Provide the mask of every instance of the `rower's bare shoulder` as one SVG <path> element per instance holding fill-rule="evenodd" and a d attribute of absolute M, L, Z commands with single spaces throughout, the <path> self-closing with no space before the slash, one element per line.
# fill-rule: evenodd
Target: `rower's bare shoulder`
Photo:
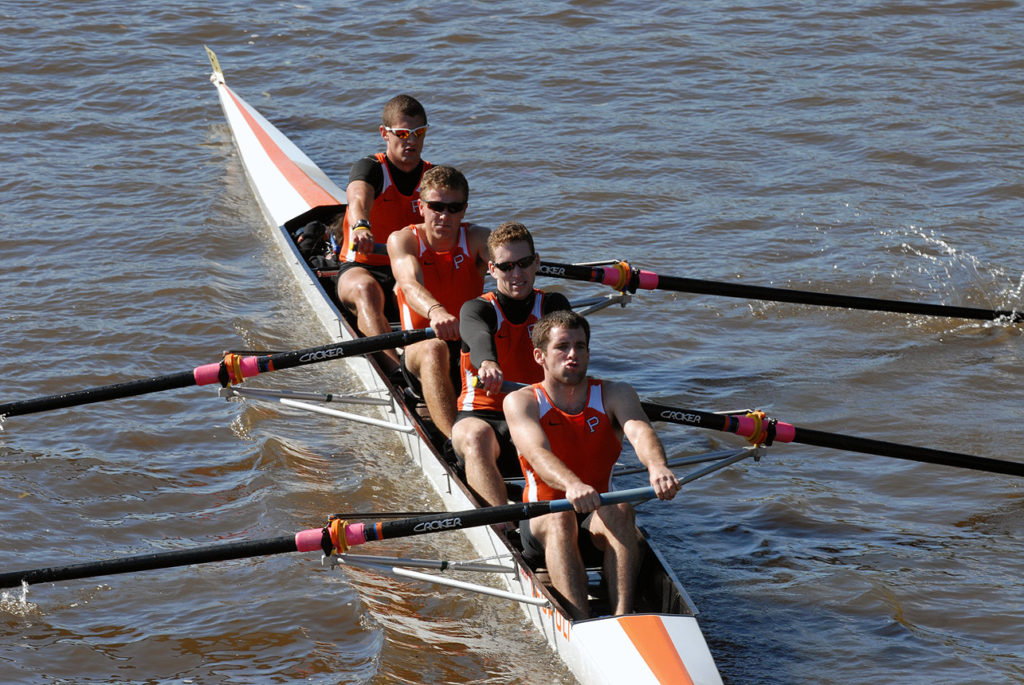
<path fill-rule="evenodd" d="M 531 407 L 535 408 L 537 405 L 536 398 L 531 387 L 527 386 L 516 390 L 507 394 L 503 401 L 503 410 L 507 418 L 512 414 L 520 415 L 529 413 Z"/>
<path fill-rule="evenodd" d="M 393 232 L 388 238 L 386 243 L 389 254 L 393 257 L 397 254 L 413 253 L 416 251 L 415 234 L 409 225 L 399 230 Z"/>
<path fill-rule="evenodd" d="M 623 419 L 632 418 L 637 418 L 645 416 L 637 393 L 634 387 L 626 382 L 604 380 L 603 385 L 603 401 L 607 409 L 611 410 L 615 417 Z"/>
<path fill-rule="evenodd" d="M 491 231 L 487 228 L 478 224 L 470 223 L 467 228 L 468 232 L 468 241 L 473 251 L 477 252 L 481 250 L 486 251 L 488 238 Z"/>

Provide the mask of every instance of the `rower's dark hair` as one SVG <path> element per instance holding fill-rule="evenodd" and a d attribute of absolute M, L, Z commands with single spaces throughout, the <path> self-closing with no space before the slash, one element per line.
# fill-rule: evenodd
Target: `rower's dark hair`
<path fill-rule="evenodd" d="M 461 191 L 463 195 L 463 200 L 468 202 L 469 194 L 468 182 L 463 174 L 453 166 L 447 165 L 440 165 L 429 168 L 422 176 L 419 190 L 421 197 L 429 190 L 438 190 Z"/>
<path fill-rule="evenodd" d="M 422 118 L 423 123 L 427 124 L 427 118 L 425 110 L 419 101 L 408 95 L 402 94 L 394 97 L 386 103 L 382 113 L 382 122 L 385 127 L 393 127 L 397 122 L 398 117 L 403 115 L 412 118 Z"/>
<path fill-rule="evenodd" d="M 544 350 L 549 341 L 551 329 L 556 328 L 562 328 L 567 330 L 576 329 L 583 329 L 588 348 L 590 340 L 590 326 L 585 317 L 571 310 L 556 310 L 544 315 L 535 325 L 531 334 L 531 339 L 535 348 Z"/>
<path fill-rule="evenodd" d="M 489 234 L 487 242 L 490 260 L 494 260 L 496 247 L 505 246 L 515 242 L 524 242 L 528 243 L 531 254 L 535 252 L 534 242 L 531 234 L 524 224 L 517 222 L 508 221 L 499 225 L 494 231 Z"/>

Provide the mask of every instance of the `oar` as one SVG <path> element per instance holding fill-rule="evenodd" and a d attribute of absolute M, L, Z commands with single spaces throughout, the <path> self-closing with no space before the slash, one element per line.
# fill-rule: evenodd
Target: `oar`
<path fill-rule="evenodd" d="M 912 446 L 797 427 L 787 423 L 757 416 L 745 416 L 733 414 L 719 414 L 647 402 L 643 402 L 642 406 L 650 419 L 732 433 L 748 438 L 757 437 L 767 445 L 774 441 L 798 443 L 848 451 L 1016 476 L 1024 476 L 1024 463 L 1008 461 L 934 449 Z"/>
<path fill-rule="evenodd" d="M 400 331 L 316 347 L 257 356 L 226 355 L 222 361 L 197 367 L 193 370 L 31 399 L 0 404 L 0 418 L 15 416 L 180 388 L 218 383 L 223 386 L 240 383 L 245 379 L 262 373 L 342 358 L 366 354 L 408 345 L 434 337 L 432 328 Z"/>
<path fill-rule="evenodd" d="M 212 545 L 193 549 L 132 556 L 64 566 L 0 573 L 0 588 L 18 587 L 23 583 L 31 584 L 61 581 L 212 562 L 296 552 L 322 551 L 326 555 L 345 552 L 350 548 L 370 541 L 405 537 L 517 521 L 547 514 L 572 510 L 572 504 L 566 499 L 514 504 L 455 512 L 442 512 L 399 520 L 382 520 L 370 523 L 349 524 L 335 517 L 325 528 L 307 529 L 290 536 Z M 601 504 L 644 501 L 656 497 L 652 486 L 601 494 Z"/>
<path fill-rule="evenodd" d="M 650 271 L 633 268 L 623 262 L 608 266 L 587 266 L 544 262 L 539 269 L 538 274 L 560 278 L 603 283 L 616 289 L 634 292 L 638 289 L 671 291 L 844 308 L 957 318 L 986 320 L 1007 319 L 1011 322 L 1024 321 L 1024 312 L 909 302 L 865 297 L 839 295 L 761 286 L 755 286 L 661 275 Z"/>
<path fill-rule="evenodd" d="M 748 438 L 758 437 L 758 441 L 770 446 L 774 441 L 805 444 L 848 451 L 1016 476 L 1024 476 L 1024 463 L 1014 462 L 947 451 L 888 442 L 802 428 L 764 416 L 714 413 L 700 410 L 681 408 L 644 401 L 640 403 L 648 417 L 653 420 L 733 433 Z M 522 384 L 506 381 L 502 383 L 501 392 L 508 393 L 526 386 Z"/>

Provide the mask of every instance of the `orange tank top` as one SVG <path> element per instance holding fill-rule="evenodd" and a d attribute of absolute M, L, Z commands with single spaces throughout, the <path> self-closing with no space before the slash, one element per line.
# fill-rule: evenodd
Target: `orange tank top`
<path fill-rule="evenodd" d="M 491 303 L 497 318 L 497 326 L 493 337 L 497 359 L 505 380 L 520 383 L 531 384 L 543 380 L 543 368 L 534 360 L 532 342 L 530 336 L 534 325 L 541 317 L 543 310 L 544 292 L 534 288 L 535 298 L 533 309 L 521 324 L 513 324 L 507 320 L 494 292 L 485 293 L 481 298 Z M 489 396 L 479 388 L 472 387 L 472 378 L 477 375 L 477 370 L 470 361 L 470 353 L 463 348 L 461 356 L 462 390 L 457 403 L 458 409 L 462 411 L 487 410 L 501 412 L 505 393 Z"/>
<path fill-rule="evenodd" d="M 423 219 L 419 212 L 418 202 L 419 196 L 419 182 L 411 195 L 402 195 L 392 180 L 386 158 L 386 153 L 378 153 L 374 155 L 382 169 L 384 181 L 381 194 L 374 199 L 369 218 L 375 242 L 384 244 L 392 233 L 408 225 L 421 223 Z M 351 246 L 349 215 L 345 214 L 342 227 L 345 251 L 341 253 L 341 260 L 374 265 L 386 265 L 390 263 L 387 255 L 355 253 Z M 423 173 L 433 165 L 424 160 L 422 169 Z"/>
<path fill-rule="evenodd" d="M 453 250 L 437 252 L 427 247 L 416 226 L 411 227 L 418 241 L 418 258 L 421 265 L 424 287 L 442 304 L 447 311 L 457 316 L 463 303 L 480 295 L 483 289 L 483 278 L 468 248 L 468 224 L 461 224 L 458 240 Z M 396 285 L 395 292 L 403 329 L 408 330 L 429 327 L 429 319 L 416 312 L 408 303 L 400 287 Z"/>
<path fill-rule="evenodd" d="M 566 414 L 553 405 L 540 383 L 531 386 L 539 405 L 540 424 L 548 440 L 551 451 L 571 470 L 585 482 L 601 493 L 609 491 L 612 469 L 621 452 L 622 444 L 609 416 L 605 413 L 602 394 L 603 384 L 601 380 L 589 379 L 588 403 L 579 414 Z M 523 456 L 519 455 L 520 464 L 526 480 L 523 497 L 523 502 L 563 499 L 566 492 L 551 487 L 536 474 Z"/>

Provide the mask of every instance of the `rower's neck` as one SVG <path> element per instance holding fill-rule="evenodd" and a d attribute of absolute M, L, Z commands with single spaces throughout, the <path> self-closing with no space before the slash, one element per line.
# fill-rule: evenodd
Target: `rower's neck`
<path fill-rule="evenodd" d="M 398 172 L 402 174 L 408 175 L 417 170 L 423 161 L 419 158 L 404 161 L 391 159 L 391 156 L 386 154 L 386 159 L 392 173 Z"/>
<path fill-rule="evenodd" d="M 585 407 L 589 398 L 589 377 L 585 377 L 578 385 L 568 385 L 545 379 L 542 384 L 546 393 L 554 406 L 566 414 L 573 415 L 581 413 Z"/>
<path fill-rule="evenodd" d="M 428 228 L 424 224 L 420 224 L 420 229 L 421 241 L 432 251 L 436 253 L 446 253 L 452 251 L 458 246 L 462 228 L 461 224 L 452 237 L 445 238 L 432 235 Z"/>

